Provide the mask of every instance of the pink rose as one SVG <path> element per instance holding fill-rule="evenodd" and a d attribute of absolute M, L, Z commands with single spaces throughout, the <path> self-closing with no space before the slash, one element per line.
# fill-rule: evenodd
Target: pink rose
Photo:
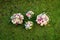
<path fill-rule="evenodd" d="M 26 15 L 27 17 L 31 17 L 31 16 L 28 12 Z"/>

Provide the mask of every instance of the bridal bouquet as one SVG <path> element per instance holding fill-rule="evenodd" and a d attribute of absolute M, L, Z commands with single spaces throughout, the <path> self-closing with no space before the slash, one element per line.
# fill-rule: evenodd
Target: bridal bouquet
<path fill-rule="evenodd" d="M 32 11 L 28 11 L 26 14 L 26 16 L 30 19 L 32 16 L 33 14 L 34 16 L 34 12 Z"/>
<path fill-rule="evenodd" d="M 48 25 L 47 24 L 49 20 L 49 17 L 47 16 L 45 12 L 42 13 L 38 15 L 37 14 L 36 22 L 42 26 L 44 25 Z"/>
<path fill-rule="evenodd" d="M 25 29 L 27 30 L 28 29 L 32 29 L 33 23 L 32 21 L 27 21 L 25 24 Z"/>
<path fill-rule="evenodd" d="M 24 16 L 20 13 L 16 13 L 18 14 L 13 14 L 11 17 L 11 22 L 14 24 L 22 24 L 23 22 Z"/>

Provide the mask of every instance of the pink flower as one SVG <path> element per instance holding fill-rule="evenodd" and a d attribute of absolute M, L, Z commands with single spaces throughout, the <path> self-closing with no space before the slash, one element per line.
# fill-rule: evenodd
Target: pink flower
<path fill-rule="evenodd" d="M 31 17 L 31 14 L 29 13 L 26 14 L 27 17 Z"/>
<path fill-rule="evenodd" d="M 29 10 L 26 14 L 26 15 L 29 19 L 33 16 L 31 15 L 34 15 L 34 12 L 30 11 Z"/>
<path fill-rule="evenodd" d="M 37 17 L 36 22 L 42 26 L 47 24 L 48 20 L 49 22 L 49 17 L 45 14 L 41 14 L 37 15 Z"/>
<path fill-rule="evenodd" d="M 23 22 L 24 16 L 20 13 L 16 13 L 18 14 L 14 14 L 11 16 L 11 20 L 13 24 L 22 24 Z"/>

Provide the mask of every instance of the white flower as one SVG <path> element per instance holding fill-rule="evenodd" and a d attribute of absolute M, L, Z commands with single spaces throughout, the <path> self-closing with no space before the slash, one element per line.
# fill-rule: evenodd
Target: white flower
<path fill-rule="evenodd" d="M 44 11 L 43 13 L 42 13 L 38 15 L 37 16 L 36 22 L 42 26 L 47 24 L 49 20 L 49 18 Z"/>
<path fill-rule="evenodd" d="M 18 14 L 14 14 L 11 16 L 11 20 L 13 24 L 22 24 L 23 22 L 24 16 L 20 13 L 16 13 Z"/>
<path fill-rule="evenodd" d="M 30 11 L 29 10 L 26 14 L 26 15 L 29 19 L 33 16 L 31 15 L 34 15 L 34 12 Z"/>
<path fill-rule="evenodd" d="M 28 30 L 26 29 L 31 29 L 32 27 L 30 26 L 33 26 L 33 22 L 31 21 L 27 21 L 25 25 L 25 29 Z"/>

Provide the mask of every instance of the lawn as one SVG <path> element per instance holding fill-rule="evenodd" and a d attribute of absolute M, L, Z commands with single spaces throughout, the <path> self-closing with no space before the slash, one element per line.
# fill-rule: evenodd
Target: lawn
<path fill-rule="evenodd" d="M 60 40 L 60 0 L 0 0 L 0 40 Z M 25 17 L 26 12 L 30 10 L 32 10 L 35 14 L 33 18 L 30 20 L 34 22 L 33 28 L 30 30 L 25 30 L 24 25 L 25 24 L 19 25 L 17 25 L 17 26 L 11 23 L 10 21 L 10 17 L 15 13 L 22 13 Z M 42 27 L 35 22 L 36 16 L 41 13 L 43 12 L 47 12 L 48 17 L 49 15 L 50 20 L 48 24 L 48 25 Z M 24 20 L 27 21 L 28 19 L 27 20 L 26 16 Z"/>

